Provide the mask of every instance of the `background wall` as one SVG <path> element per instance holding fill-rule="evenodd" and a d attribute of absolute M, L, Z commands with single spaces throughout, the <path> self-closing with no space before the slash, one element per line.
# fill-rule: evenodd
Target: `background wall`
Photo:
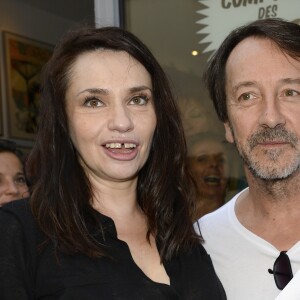
<path fill-rule="evenodd" d="M 45 1 L 37 0 L 0 0 L 0 28 L 1 32 L 0 39 L 0 65 L 1 99 L 3 137 L 8 138 L 7 117 L 7 98 L 5 73 L 4 64 L 5 66 L 4 53 L 3 36 L 2 31 L 8 31 L 14 33 L 33 39 L 53 45 L 57 42 L 64 32 L 82 22 L 94 22 L 94 0 L 54 0 Z M 18 140 L 17 143 L 24 146 L 31 146 L 33 142 Z M 72 6 L 68 5 L 72 2 Z"/>

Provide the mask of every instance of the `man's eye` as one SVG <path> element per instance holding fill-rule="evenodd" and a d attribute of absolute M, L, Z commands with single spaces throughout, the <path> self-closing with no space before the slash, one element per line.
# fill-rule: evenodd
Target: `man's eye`
<path fill-rule="evenodd" d="M 99 99 L 95 98 L 89 98 L 85 100 L 84 105 L 88 107 L 98 107 L 103 106 L 103 104 Z"/>
<path fill-rule="evenodd" d="M 295 96 L 299 95 L 299 92 L 296 91 L 291 89 L 288 89 L 284 91 L 284 95 L 287 96 Z"/>
<path fill-rule="evenodd" d="M 251 94 L 249 93 L 245 93 L 241 95 L 238 99 L 241 101 L 248 101 L 254 98 L 255 97 Z"/>
<path fill-rule="evenodd" d="M 136 105 L 146 105 L 149 100 L 150 99 L 146 96 L 136 96 L 132 98 L 131 99 L 129 103 L 129 104 Z"/>

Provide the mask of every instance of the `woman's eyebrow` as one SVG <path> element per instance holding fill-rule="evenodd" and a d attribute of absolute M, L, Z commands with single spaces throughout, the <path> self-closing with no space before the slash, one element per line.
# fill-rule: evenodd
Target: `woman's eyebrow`
<path fill-rule="evenodd" d="M 99 94 L 106 95 L 110 92 L 106 89 L 100 88 L 88 88 L 86 89 L 85 89 L 81 91 L 77 94 L 77 96 L 83 93 L 87 92 L 93 94 Z"/>
<path fill-rule="evenodd" d="M 150 90 L 148 91 L 152 92 L 152 89 L 150 87 L 142 85 L 142 86 L 133 87 L 128 90 L 131 92 L 138 92 L 146 90 Z"/>

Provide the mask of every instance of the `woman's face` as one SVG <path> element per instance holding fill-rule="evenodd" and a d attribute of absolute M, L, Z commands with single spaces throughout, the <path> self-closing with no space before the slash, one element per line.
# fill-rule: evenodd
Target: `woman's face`
<path fill-rule="evenodd" d="M 25 176 L 23 171 L 23 167 L 19 159 L 15 154 L 8 152 L 1 152 L 0 155 L 0 206 L 1 206 L 9 202 L 29 196 L 28 187 L 26 183 Z"/>
<path fill-rule="evenodd" d="M 203 140 L 195 144 L 192 148 L 189 157 L 190 166 L 200 192 L 204 197 L 217 196 L 224 197 L 225 192 L 226 188 L 227 178 L 226 179 L 227 171 L 227 167 L 226 156 L 223 145 L 220 142 L 208 139 L 207 140 Z"/>
<path fill-rule="evenodd" d="M 143 66 L 127 53 L 122 51 L 98 50 L 81 54 L 72 66 L 69 87 L 66 94 L 66 107 L 70 136 L 79 156 L 79 160 L 89 178 L 105 181 L 125 181 L 135 178 L 147 160 L 151 146 L 153 136 L 156 126 L 156 117 L 153 100 L 151 76 Z"/>

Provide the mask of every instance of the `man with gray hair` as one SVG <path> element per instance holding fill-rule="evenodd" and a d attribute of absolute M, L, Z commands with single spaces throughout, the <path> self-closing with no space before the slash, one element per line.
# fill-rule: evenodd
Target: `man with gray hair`
<path fill-rule="evenodd" d="M 289 282 L 300 268 L 300 57 L 300 26 L 280 19 L 266 19 L 252 22 L 231 32 L 211 59 L 205 75 L 205 79 L 219 119 L 224 123 L 227 141 L 235 145 L 244 162 L 246 178 L 249 186 L 218 210 L 201 218 L 200 223 L 201 232 L 205 240 L 204 246 L 211 256 L 217 273 L 225 288 L 228 299 L 233 300 L 274 299 Z"/>

